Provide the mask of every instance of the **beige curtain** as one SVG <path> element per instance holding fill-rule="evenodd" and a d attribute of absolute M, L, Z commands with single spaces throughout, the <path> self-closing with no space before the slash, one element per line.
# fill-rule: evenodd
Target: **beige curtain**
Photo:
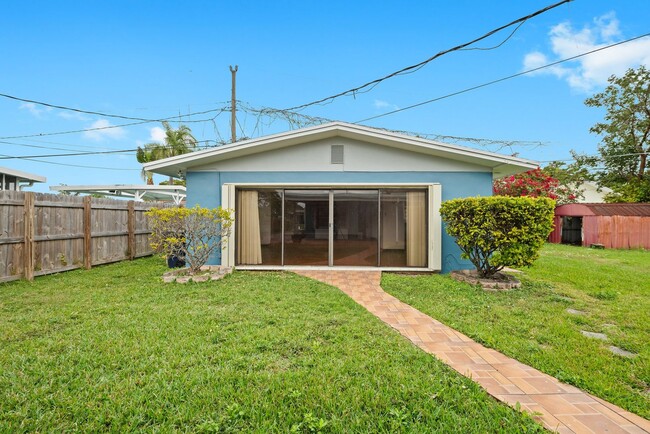
<path fill-rule="evenodd" d="M 422 267 L 426 267 L 426 248 L 427 244 L 426 223 L 426 196 L 425 192 L 407 192 L 406 213 L 406 250 L 407 266 Z"/>
<path fill-rule="evenodd" d="M 237 264 L 256 265 L 262 263 L 260 228 L 260 222 L 258 200 L 258 191 L 240 191 L 237 198 L 236 210 L 237 214 L 236 229 L 237 251 Z"/>

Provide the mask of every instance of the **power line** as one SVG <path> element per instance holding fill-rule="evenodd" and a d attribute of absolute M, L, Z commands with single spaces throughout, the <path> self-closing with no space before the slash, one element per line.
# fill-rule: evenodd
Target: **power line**
<path fill-rule="evenodd" d="M 48 144 L 51 146 L 42 146 L 43 148 L 48 149 L 69 150 L 73 151 L 80 150 L 79 148 L 87 149 L 100 150 L 106 150 L 115 149 L 105 145 L 92 146 L 88 145 L 74 144 L 44 140 L 40 140 L 32 138 L 28 139 L 24 139 L 19 142 L 12 141 L 10 142 L 4 141 L 0 141 L 2 143 L 21 146 L 28 147 L 36 147 L 39 145 L 33 144 L 21 143 L 24 142 L 32 142 L 37 143 Z M 63 148 L 57 148 L 50 145 L 58 145 L 68 147 L 67 149 Z"/>
<path fill-rule="evenodd" d="M 52 146 L 47 146 L 28 144 L 9 141 L 0 140 L 0 144 L 4 144 L 25 147 L 41 149 L 53 150 L 68 151 L 80 151 L 78 148 L 94 149 L 115 151 L 115 149 L 107 147 L 96 146 L 92 146 L 76 145 L 53 142 L 43 142 L 46 143 L 59 144 L 64 146 L 68 146 L 68 148 L 64 148 Z M 196 141 L 196 143 L 210 143 L 212 142 L 216 143 L 218 142 L 212 139 L 205 140 Z M 87 154 L 93 154 L 97 152 L 91 151 L 86 151 Z M 199 148 L 210 147 L 209 145 L 205 146 L 196 146 Z M 159 145 L 164 146 L 164 143 Z"/>
<path fill-rule="evenodd" d="M 182 117 L 186 115 L 181 115 L 160 119 L 150 119 L 134 117 L 87 110 L 74 108 L 66 106 L 28 99 L 6 94 L 0 93 L 0 97 L 37 105 L 68 111 L 79 113 L 95 115 L 103 117 L 118 118 L 118 119 L 131 120 L 146 122 L 160 122 L 164 120 L 170 120 Z"/>
<path fill-rule="evenodd" d="M 650 36 L 650 32 L 645 34 L 638 36 L 602 47 L 583 53 L 557 61 L 548 64 L 494 80 L 435 98 L 408 106 L 377 115 L 353 122 L 355 124 L 361 123 L 407 110 L 468 92 L 495 84 L 537 71 L 569 61 L 610 48 L 649 36 Z"/>
<path fill-rule="evenodd" d="M 334 122 L 334 120 L 328 118 L 312 116 L 300 113 L 282 109 L 277 109 L 269 107 L 255 108 L 243 101 L 237 101 L 239 109 L 246 113 L 258 116 L 258 120 L 255 129 L 259 123 L 259 118 L 264 116 L 283 119 L 292 126 L 296 125 L 300 127 L 311 125 L 317 125 L 329 122 Z M 474 143 L 483 146 L 499 145 L 503 147 L 524 146 L 541 146 L 545 144 L 541 141 L 527 140 L 495 139 L 453 136 L 434 133 L 424 133 L 401 130 L 387 129 L 383 128 L 386 131 L 433 140 L 451 141 L 456 142 L 461 141 Z"/>
<path fill-rule="evenodd" d="M 54 151 L 78 151 L 78 149 L 68 148 L 60 148 L 53 146 L 28 145 L 27 143 L 8 142 L 0 139 L 0 143 L 7 145 L 22 146 L 26 148 L 48 149 Z M 92 147 L 86 146 L 78 146 L 82 147 L 93 149 Z M 72 146 L 76 146 L 78 145 L 69 145 Z"/>
<path fill-rule="evenodd" d="M 502 41 L 498 44 L 494 46 L 490 47 L 474 47 L 464 48 L 458 51 L 486 51 L 493 50 L 502 46 L 503 45 L 514 36 L 514 35 L 525 22 L 526 21 L 522 21 L 522 22 L 518 24 L 512 32 Z"/>
<path fill-rule="evenodd" d="M 34 104 L 47 107 L 52 108 L 79 113 L 87 114 L 96 115 L 103 117 L 117 118 L 121 119 L 130 120 L 144 121 L 149 122 L 153 120 L 149 119 L 146 119 L 113 114 L 80 109 L 54 104 L 39 101 L 28 99 L 6 94 L 0 93 L 0 97 L 2 97 L 31 104 Z"/>
<path fill-rule="evenodd" d="M 13 156 L 4 154 L 0 154 L 0 159 L 23 159 L 28 160 L 32 158 L 70 157 L 71 156 L 85 156 L 109 154 L 129 153 L 136 152 L 137 148 L 133 149 L 127 149 L 104 151 L 96 151 L 80 152 L 56 154 L 31 155 L 19 156 Z M 206 144 L 212 142 L 217 142 L 214 140 L 202 140 L 195 143 L 207 143 L 203 146 L 196 146 L 197 150 L 215 147 Z M 163 149 L 172 147 L 168 145 L 160 144 L 159 148 Z M 0 143 L 14 144 L 15 143 L 0 141 Z M 55 150 L 60 148 L 45 148 Z M 43 148 L 43 147 L 36 146 L 36 147 Z"/>
<path fill-rule="evenodd" d="M 228 107 L 223 107 L 218 109 L 214 109 L 177 116 L 167 118 L 158 120 L 148 120 L 116 125 L 112 125 L 101 127 L 97 127 L 75 130 L 56 132 L 31 134 L 27 135 L 9 136 L 0 137 L 0 140 L 15 139 L 50 136 L 57 135 L 72 134 L 116 128 L 145 124 L 146 123 L 162 122 L 163 121 L 172 120 L 186 116 L 190 116 L 215 112 L 219 112 L 213 117 L 208 119 L 198 120 L 184 120 L 183 123 L 191 123 L 208 122 L 212 121 L 223 112 L 229 109 Z"/>
<path fill-rule="evenodd" d="M 19 159 L 42 158 L 59 157 L 82 156 L 112 154 L 135 152 L 138 150 L 136 149 L 131 149 L 127 150 L 119 150 L 105 151 L 85 152 L 81 152 L 61 154 L 52 154 L 36 155 L 16 156 L 12 156 L 6 155 L 0 156 L 0 159 Z"/>
<path fill-rule="evenodd" d="M 647 152 L 640 152 L 638 153 L 612 154 L 610 155 L 580 155 L 580 157 L 585 158 L 592 158 L 596 160 L 604 160 L 610 158 L 615 158 L 631 156 L 638 156 L 647 154 Z M 543 160 L 539 162 L 541 163 L 564 162 L 577 161 L 577 158 L 571 158 L 569 159 Z"/>
<path fill-rule="evenodd" d="M 487 38 L 511 26 L 519 24 L 515 31 L 526 21 L 561 5 L 574 0 L 562 0 L 562 1 L 546 7 L 526 16 L 522 17 L 507 24 L 490 31 L 482 36 L 465 43 L 456 46 L 446 50 L 441 51 L 427 59 L 419 63 L 404 68 L 380 78 L 373 80 L 362 85 L 312 102 L 288 108 L 287 110 L 299 110 L 314 105 L 323 103 L 350 94 L 355 95 L 364 89 L 370 87 L 371 89 L 381 82 L 396 76 L 414 72 L 436 59 L 451 52 L 463 50 L 467 47 Z M 500 44 L 490 49 L 498 48 L 506 41 L 512 37 L 512 33 Z"/>
<path fill-rule="evenodd" d="M 29 161 L 46 164 L 58 165 L 59 166 L 73 167 L 89 169 L 109 170 L 120 171 L 136 171 L 140 172 L 142 170 L 140 169 L 116 168 L 109 167 L 93 166 L 62 163 L 48 161 L 43 161 L 35 159 L 30 158 L 26 158 L 23 160 Z"/>

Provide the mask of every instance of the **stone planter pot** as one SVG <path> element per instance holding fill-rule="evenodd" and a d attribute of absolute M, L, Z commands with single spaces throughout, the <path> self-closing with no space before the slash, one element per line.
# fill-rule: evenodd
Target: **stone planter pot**
<path fill-rule="evenodd" d="M 167 257 L 167 262 L 168 268 L 176 268 L 185 267 L 186 264 L 184 259 L 181 257 L 175 255 L 171 255 Z"/>
<path fill-rule="evenodd" d="M 179 283 L 198 282 L 203 282 L 217 280 L 221 279 L 228 274 L 232 273 L 233 269 L 232 267 L 213 266 L 202 266 L 199 273 L 193 274 L 190 273 L 189 268 L 180 268 L 164 273 L 163 278 L 164 283 L 168 283 L 175 282 Z"/>

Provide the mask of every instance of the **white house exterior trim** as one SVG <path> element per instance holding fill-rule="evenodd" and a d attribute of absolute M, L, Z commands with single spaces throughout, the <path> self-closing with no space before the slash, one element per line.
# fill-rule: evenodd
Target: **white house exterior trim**
<path fill-rule="evenodd" d="M 221 147 L 198 151 L 145 164 L 145 170 L 172 176 L 184 175 L 189 169 L 194 170 L 202 166 L 207 169 L 210 165 L 227 160 L 244 157 L 255 154 L 318 141 L 335 137 L 363 142 L 466 163 L 483 167 L 492 172 L 496 178 L 537 167 L 537 163 L 533 161 L 471 148 L 439 142 L 367 127 L 339 122 L 331 123 L 239 142 Z"/>

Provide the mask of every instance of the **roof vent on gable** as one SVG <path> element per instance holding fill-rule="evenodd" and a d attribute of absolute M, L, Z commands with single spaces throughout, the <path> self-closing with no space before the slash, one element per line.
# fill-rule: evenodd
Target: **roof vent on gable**
<path fill-rule="evenodd" d="M 343 164 L 344 162 L 344 145 L 331 145 L 331 164 Z"/>

